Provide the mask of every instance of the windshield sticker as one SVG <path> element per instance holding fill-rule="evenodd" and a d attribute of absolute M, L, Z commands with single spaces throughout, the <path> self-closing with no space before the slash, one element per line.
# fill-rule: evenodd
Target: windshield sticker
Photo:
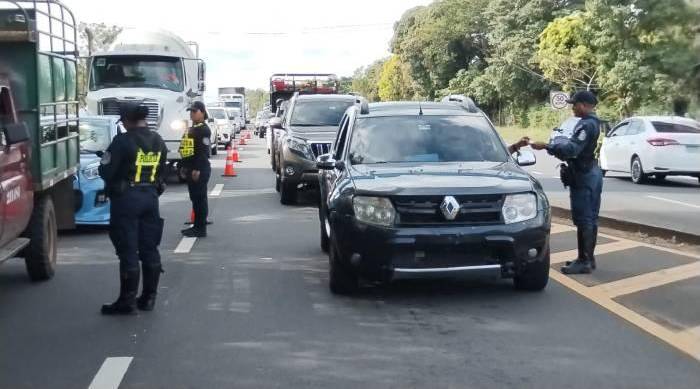
<path fill-rule="evenodd" d="M 97 58 L 95 62 L 95 66 L 100 67 L 105 67 L 106 65 L 106 58 Z"/>

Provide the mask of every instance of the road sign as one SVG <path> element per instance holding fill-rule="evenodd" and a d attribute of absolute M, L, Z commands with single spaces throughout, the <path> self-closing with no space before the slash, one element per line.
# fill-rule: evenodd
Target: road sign
<path fill-rule="evenodd" d="M 569 95 L 567 93 L 559 91 L 551 91 L 550 94 L 550 101 L 552 108 L 557 109 L 565 109 L 568 105 L 567 100 L 569 99 Z"/>

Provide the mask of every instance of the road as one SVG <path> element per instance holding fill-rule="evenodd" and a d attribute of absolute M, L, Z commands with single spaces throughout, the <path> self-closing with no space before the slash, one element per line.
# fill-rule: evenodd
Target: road
<path fill-rule="evenodd" d="M 603 196 L 600 215 L 615 219 L 700 235 L 700 184 L 697 178 L 691 177 L 669 177 L 663 182 L 652 181 L 648 184 L 638 185 L 631 182 L 629 175 L 614 173 L 609 173 L 604 181 Z M 552 205 L 570 209 L 568 192 L 562 185 L 559 179 L 557 167 L 561 162 L 543 151 L 536 152 L 538 160 L 537 165 L 527 168 L 544 186 Z"/>
<path fill-rule="evenodd" d="M 406 282 L 365 289 L 353 298 L 332 296 L 327 289 L 327 257 L 319 250 L 317 212 L 311 200 L 295 207 L 280 206 L 262 142 L 256 140 L 241 153 L 244 162 L 236 166 L 238 178 L 222 178 L 223 156 L 217 156 L 212 182 L 211 214 L 214 222 L 206 239 L 184 241 L 179 233 L 190 207 L 184 186 L 171 186 L 160 202 L 167 223 L 162 248 L 165 269 L 156 310 L 133 317 L 105 317 L 98 314 L 100 305 L 113 299 L 117 290 L 117 264 L 105 229 L 85 229 L 60 235 L 60 265 L 52 282 L 30 284 L 19 261 L 0 267 L 0 388 L 352 388 L 356 387 L 449 388 L 700 388 L 700 314 L 695 310 L 700 293 L 700 257 L 606 236 L 601 237 L 598 273 L 573 279 L 561 275 L 553 265 L 552 281 L 543 293 L 515 292 L 510 282 L 487 274 L 465 280 Z M 553 262 L 569 259 L 575 244 L 570 226 L 556 225 L 552 237 Z M 652 290 L 635 281 L 644 278 Z"/>

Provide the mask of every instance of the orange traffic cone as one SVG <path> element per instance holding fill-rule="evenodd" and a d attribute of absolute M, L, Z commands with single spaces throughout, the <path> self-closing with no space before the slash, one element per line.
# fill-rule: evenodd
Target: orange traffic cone
<path fill-rule="evenodd" d="M 234 168 L 234 158 L 233 153 L 234 153 L 233 149 L 229 149 L 227 155 L 225 168 L 223 176 L 226 177 L 236 177 L 237 175 Z"/>
<path fill-rule="evenodd" d="M 237 162 L 241 162 L 238 150 L 237 148 L 233 148 L 230 152 L 232 153 L 233 161 L 234 162 L 239 163 Z"/>
<path fill-rule="evenodd" d="M 246 140 L 246 136 L 243 134 L 242 134 L 238 144 L 242 146 L 245 145 L 247 145 Z"/>
<path fill-rule="evenodd" d="M 188 225 L 192 224 L 193 226 L 195 219 L 195 214 L 193 209 L 191 209 L 190 217 L 189 220 L 185 221 L 184 225 L 185 224 Z"/>
<path fill-rule="evenodd" d="M 247 130 L 246 133 L 246 139 L 251 140 L 252 138 L 252 134 L 250 130 Z"/>

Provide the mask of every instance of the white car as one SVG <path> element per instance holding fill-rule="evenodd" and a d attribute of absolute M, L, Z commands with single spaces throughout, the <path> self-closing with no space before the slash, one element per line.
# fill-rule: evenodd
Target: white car
<path fill-rule="evenodd" d="M 610 131 L 603 140 L 600 156 L 600 165 L 604 172 L 611 171 L 629 173 L 634 183 L 639 184 L 643 183 L 651 176 L 658 180 L 662 180 L 671 175 L 681 175 L 692 176 L 700 178 L 700 123 L 695 120 L 683 117 L 663 116 L 647 116 L 625 119 Z"/>
<path fill-rule="evenodd" d="M 224 146 L 228 145 L 233 137 L 234 132 L 233 128 L 228 119 L 228 116 L 225 108 L 221 107 L 206 107 L 210 117 L 210 120 L 215 120 L 212 127 L 216 127 L 217 137 L 217 143 Z"/>

